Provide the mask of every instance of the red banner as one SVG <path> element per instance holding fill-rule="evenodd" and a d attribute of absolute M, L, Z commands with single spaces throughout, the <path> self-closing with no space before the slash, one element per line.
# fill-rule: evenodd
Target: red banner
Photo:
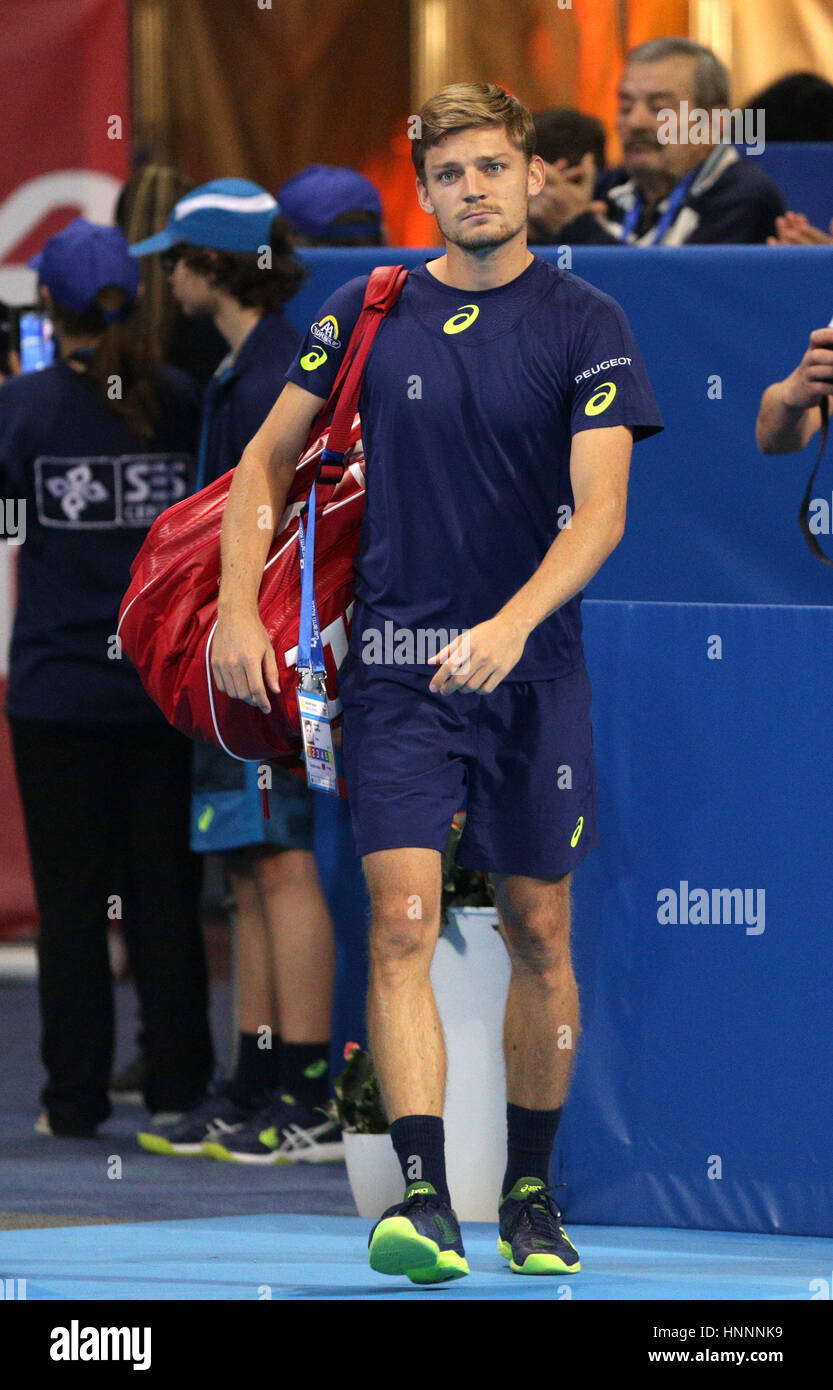
<path fill-rule="evenodd" d="M 128 169 L 130 128 L 129 10 L 127 0 L 2 0 L 0 7 L 0 90 L 3 94 L 3 138 L 0 144 L 0 300 L 20 303 L 30 299 L 35 281 L 24 265 L 48 237 L 78 214 L 98 222 L 110 222 L 116 195 Z"/>

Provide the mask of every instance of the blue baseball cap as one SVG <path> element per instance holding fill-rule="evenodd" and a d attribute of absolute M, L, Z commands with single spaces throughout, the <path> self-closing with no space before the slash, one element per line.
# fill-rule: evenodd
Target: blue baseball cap
<path fill-rule="evenodd" d="M 115 227 L 95 225 L 82 218 L 77 218 L 48 240 L 41 251 L 28 262 L 59 304 L 73 311 L 82 312 L 93 307 L 100 291 L 109 286 L 117 286 L 125 292 L 128 301 L 119 310 L 103 313 L 107 322 L 123 316 L 135 299 L 140 279 L 138 265 L 131 259 L 123 233 Z"/>
<path fill-rule="evenodd" d="M 355 170 L 345 167 L 314 164 L 308 166 L 282 184 L 278 192 L 282 212 L 296 232 L 317 241 L 341 240 L 381 233 L 382 210 L 379 192 L 370 180 Z M 347 211 L 361 211 L 371 215 L 372 220 L 332 227 L 333 220 Z"/>
<path fill-rule="evenodd" d="M 175 204 L 165 229 L 156 235 L 134 244 L 129 248 L 131 256 L 138 257 L 164 251 L 181 243 L 231 252 L 254 253 L 269 243 L 272 220 L 281 209 L 273 196 L 260 186 L 247 180 L 227 178 L 207 183 L 192 190 Z"/>

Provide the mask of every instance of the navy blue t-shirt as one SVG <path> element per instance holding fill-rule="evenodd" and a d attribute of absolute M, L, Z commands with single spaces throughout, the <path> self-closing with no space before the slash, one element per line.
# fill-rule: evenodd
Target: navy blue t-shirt
<path fill-rule="evenodd" d="M 42 371 L 10 379 L 0 386 L 0 491 L 4 498 L 25 503 L 25 537 L 18 551 L 18 600 L 12 636 L 6 712 L 12 717 L 77 722 L 163 722 L 163 716 L 144 691 L 136 671 L 111 640 L 116 632 L 119 608 L 130 579 L 130 566 L 154 518 L 192 490 L 199 423 L 199 397 L 189 378 L 168 368 L 160 373 L 160 424 L 151 444 L 136 439 L 123 420 L 94 394 L 90 384 L 63 362 Z"/>
<path fill-rule="evenodd" d="M 662 421 L 637 344 L 618 303 L 577 277 L 537 258 L 513 282 L 484 292 L 444 286 L 422 265 L 409 274 L 398 301 L 382 324 L 368 358 L 359 405 L 366 458 L 367 493 L 356 571 L 358 600 L 350 644 L 357 657 L 370 650 L 369 633 L 392 631 L 392 644 L 381 643 L 382 658 L 398 664 L 396 631 L 459 631 L 489 619 L 530 579 L 574 507 L 569 468 L 571 435 L 587 429 L 627 425 L 637 440 L 662 430 Z M 319 397 L 327 397 L 361 307 L 367 276 L 341 286 L 323 305 L 286 377 Z M 579 594 L 542 622 L 529 636 L 522 658 L 507 678 L 515 681 L 561 677 L 583 662 Z"/>
<path fill-rule="evenodd" d="M 203 406 L 203 431 L 201 439 L 199 488 L 207 485 L 237 465 L 246 446 L 265 420 L 283 388 L 285 372 L 298 347 L 299 335 L 282 311 L 270 311 L 263 314 L 241 345 L 233 361 L 227 356 L 219 365 L 206 390 Z"/>

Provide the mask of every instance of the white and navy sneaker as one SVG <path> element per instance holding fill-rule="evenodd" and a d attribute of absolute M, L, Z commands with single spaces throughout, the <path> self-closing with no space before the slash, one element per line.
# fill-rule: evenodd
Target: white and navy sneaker
<path fill-rule="evenodd" d="M 203 1143 L 202 1152 L 216 1159 L 250 1164 L 311 1163 L 342 1161 L 345 1155 L 341 1129 L 321 1111 L 298 1105 L 292 1096 L 282 1094 L 276 1096 L 244 1125 L 234 1132 L 215 1135 Z"/>
<path fill-rule="evenodd" d="M 232 1133 L 241 1128 L 251 1118 L 253 1107 L 245 1108 L 240 1106 L 221 1085 L 206 1097 L 200 1104 L 185 1115 L 168 1117 L 156 1115 L 148 1129 L 139 1132 L 137 1136 L 139 1145 L 148 1152 L 178 1156 L 203 1155 L 203 1141 Z"/>

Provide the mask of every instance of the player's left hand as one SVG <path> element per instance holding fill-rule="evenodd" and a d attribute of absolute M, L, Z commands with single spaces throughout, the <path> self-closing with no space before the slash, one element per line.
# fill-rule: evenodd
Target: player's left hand
<path fill-rule="evenodd" d="M 499 615 L 464 632 L 429 660 L 429 664 L 441 667 L 431 679 L 429 691 L 450 694 L 456 691 L 491 693 L 516 665 L 522 656 L 528 633 L 515 620 Z"/>

